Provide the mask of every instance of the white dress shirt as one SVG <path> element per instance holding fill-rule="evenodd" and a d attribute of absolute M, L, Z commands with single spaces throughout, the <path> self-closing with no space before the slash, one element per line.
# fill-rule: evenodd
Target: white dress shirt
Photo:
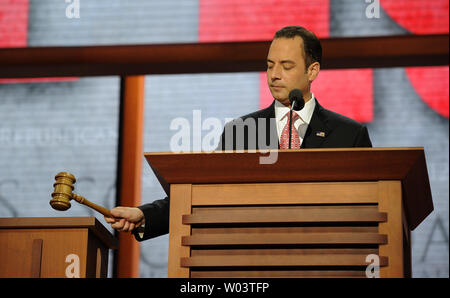
<path fill-rule="evenodd" d="M 296 113 L 300 116 L 293 123 L 294 126 L 298 131 L 300 139 L 300 143 L 302 143 L 315 108 L 316 103 L 315 102 L 314 93 L 311 98 L 307 103 L 306 101 L 304 108 L 299 111 L 293 110 L 293 113 Z M 288 118 L 286 114 L 288 113 L 290 109 L 281 103 L 277 100 L 275 100 L 275 113 L 277 128 L 279 142 L 283 130 L 287 122 Z"/>

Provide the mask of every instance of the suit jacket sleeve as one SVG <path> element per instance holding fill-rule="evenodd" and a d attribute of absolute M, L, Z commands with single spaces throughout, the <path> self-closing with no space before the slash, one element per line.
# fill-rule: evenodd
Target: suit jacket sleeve
<path fill-rule="evenodd" d="M 160 236 L 169 233 L 169 197 L 165 198 L 160 200 L 157 200 L 151 203 L 142 205 L 138 207 L 144 214 L 145 218 L 145 227 L 143 237 L 140 237 L 137 232 L 133 232 L 136 240 L 141 241 Z"/>
<path fill-rule="evenodd" d="M 361 128 L 358 133 L 355 140 L 354 147 L 372 147 L 372 144 L 369 136 L 368 131 L 366 126 L 361 126 Z"/>

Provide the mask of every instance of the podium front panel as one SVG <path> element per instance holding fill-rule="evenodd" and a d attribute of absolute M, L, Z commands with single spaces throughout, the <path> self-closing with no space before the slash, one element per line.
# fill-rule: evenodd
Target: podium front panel
<path fill-rule="evenodd" d="M 176 277 L 366 277 L 366 271 L 369 265 L 374 264 L 378 274 L 382 277 L 402 277 L 409 272 L 405 267 L 405 258 L 409 243 L 403 241 L 402 220 L 393 219 L 396 212 L 401 212 L 401 183 L 397 181 L 378 181 L 374 182 L 273 183 L 247 184 L 198 184 L 184 190 L 182 201 L 172 194 L 171 200 L 187 206 L 178 223 L 178 234 L 170 239 L 171 247 L 169 258 L 178 270 L 169 270 L 169 276 Z M 179 254 L 175 258 L 174 250 Z"/>

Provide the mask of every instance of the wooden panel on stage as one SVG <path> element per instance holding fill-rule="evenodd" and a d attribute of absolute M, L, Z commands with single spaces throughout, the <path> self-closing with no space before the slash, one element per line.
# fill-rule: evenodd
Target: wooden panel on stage
<path fill-rule="evenodd" d="M 67 277 L 66 270 L 69 276 L 77 273 L 77 269 L 72 270 L 71 264 L 79 261 L 79 277 L 106 277 L 108 264 L 108 250 L 117 248 L 117 241 L 101 223 L 93 217 L 67 218 L 59 218 L 55 217 L 43 218 L 0 218 L 0 277 Z M 73 256 L 78 257 L 76 261 Z"/>
<path fill-rule="evenodd" d="M 173 44 L 125 45 L 99 46 L 57 47 L 37 47 L 9 49 L 0 49 L 0 78 L 16 78 L 60 76 L 104 76 L 117 75 L 121 76 L 155 74 L 201 73 L 266 71 L 266 58 L 271 41 L 254 41 L 250 42 L 236 42 Z M 323 62 L 321 69 L 368 68 L 385 67 L 449 65 L 449 34 L 440 35 L 414 35 L 330 38 L 321 39 L 323 50 Z"/>

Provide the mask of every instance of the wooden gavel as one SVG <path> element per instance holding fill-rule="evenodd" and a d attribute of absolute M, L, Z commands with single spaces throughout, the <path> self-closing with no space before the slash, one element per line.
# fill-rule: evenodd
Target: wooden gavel
<path fill-rule="evenodd" d="M 107 217 L 114 218 L 108 209 L 91 202 L 82 196 L 75 193 L 73 193 L 74 186 L 73 186 L 76 181 L 75 177 L 71 174 L 67 172 L 59 172 L 55 177 L 56 182 L 53 184 L 54 188 L 54 192 L 52 194 L 52 199 L 50 200 L 50 204 L 52 208 L 57 210 L 62 211 L 68 210 L 71 206 L 70 200 L 74 200 L 81 204 L 85 205 L 99 212 Z"/>
<path fill-rule="evenodd" d="M 111 218 L 115 218 L 116 221 L 119 220 L 112 215 L 109 209 L 103 207 L 91 202 L 82 196 L 77 194 L 73 193 L 74 186 L 73 186 L 76 181 L 75 177 L 71 174 L 67 172 L 59 172 L 55 177 L 56 182 L 53 184 L 54 188 L 54 192 L 52 194 L 52 199 L 50 200 L 50 204 L 52 208 L 57 210 L 62 211 L 68 210 L 71 206 L 70 200 L 74 199 L 76 201 L 81 204 L 85 205 L 99 212 L 105 216 Z M 144 233 L 144 228 L 141 226 L 135 229 L 134 231 L 140 233 Z"/>

